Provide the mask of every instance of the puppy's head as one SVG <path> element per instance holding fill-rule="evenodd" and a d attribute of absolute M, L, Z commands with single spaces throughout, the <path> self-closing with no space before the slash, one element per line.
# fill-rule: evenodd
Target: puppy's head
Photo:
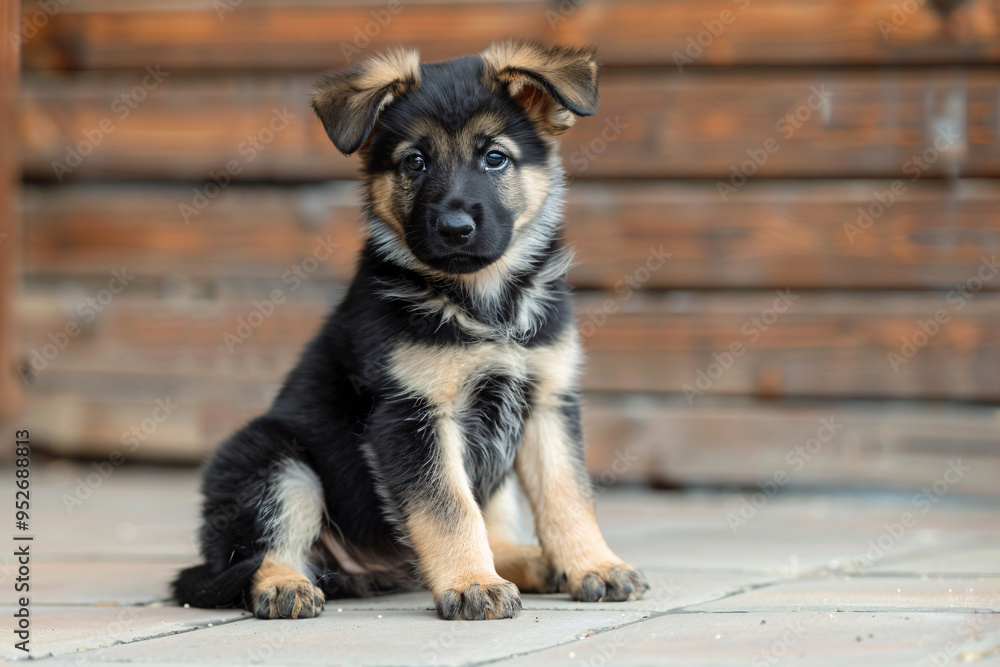
<path fill-rule="evenodd" d="M 525 235 L 561 174 L 555 137 L 572 125 L 576 116 L 593 115 L 598 104 L 597 69 L 593 49 L 576 49 L 509 40 L 495 44 L 477 56 L 421 66 L 416 51 L 398 51 L 366 60 L 346 70 L 328 74 L 315 92 L 313 106 L 334 145 L 346 155 L 360 150 L 364 163 L 370 213 L 378 235 L 396 245 L 398 252 L 439 273 L 472 274 L 500 260 L 521 230 Z"/>

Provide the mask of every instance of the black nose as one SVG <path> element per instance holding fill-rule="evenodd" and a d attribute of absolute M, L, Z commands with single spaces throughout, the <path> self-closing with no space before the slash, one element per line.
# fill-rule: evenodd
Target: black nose
<path fill-rule="evenodd" d="M 466 244 L 471 238 L 475 230 L 475 222 L 471 215 L 462 211 L 450 211 L 439 216 L 436 223 L 436 228 L 442 239 L 446 244 L 457 247 Z"/>

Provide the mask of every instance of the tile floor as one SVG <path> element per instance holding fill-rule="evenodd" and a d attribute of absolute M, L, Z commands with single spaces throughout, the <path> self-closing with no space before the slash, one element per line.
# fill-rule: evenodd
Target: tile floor
<path fill-rule="evenodd" d="M 665 493 L 625 489 L 599 494 L 599 516 L 609 542 L 621 556 L 645 570 L 653 588 L 643 600 L 630 603 L 575 604 L 563 596 L 525 596 L 523 612 L 513 621 L 447 623 L 436 618 L 428 592 L 415 592 L 360 601 L 332 601 L 320 618 L 300 621 L 259 621 L 240 611 L 183 609 L 166 601 L 167 584 L 177 568 L 196 561 L 197 475 L 189 470 L 118 469 L 97 485 L 91 468 L 58 464 L 33 471 L 31 657 L 50 664 L 149 663 L 159 665 L 409 665 L 413 664 L 714 665 L 904 665 L 922 667 L 971 662 L 1000 665 L 1000 500 L 946 496 L 926 509 L 909 494 L 788 494 L 775 496 L 742 523 L 735 521 L 743 504 L 740 494 L 703 492 Z M 0 613 L 13 627 L 15 562 L 10 548 L 0 559 Z M 7 631 L 0 658 L 11 661 L 26 658 Z"/>

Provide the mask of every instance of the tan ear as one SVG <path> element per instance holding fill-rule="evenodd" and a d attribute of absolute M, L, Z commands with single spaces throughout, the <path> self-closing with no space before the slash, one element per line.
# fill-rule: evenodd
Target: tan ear
<path fill-rule="evenodd" d="M 395 50 L 366 59 L 344 70 L 328 72 L 319 83 L 313 95 L 312 108 L 321 120 L 330 139 L 339 150 L 346 155 L 353 153 L 365 143 L 375 124 L 379 113 L 396 98 L 420 87 L 419 52 L 411 50 Z"/>
<path fill-rule="evenodd" d="M 480 54 L 484 62 L 484 73 L 487 85 L 493 88 L 503 89 L 529 112 L 532 117 L 541 121 L 556 135 L 575 123 L 575 116 L 589 116 L 596 112 L 599 100 L 598 91 L 598 67 L 595 59 L 596 49 L 592 47 L 577 48 L 562 46 L 545 46 L 539 43 L 514 39 L 494 43 Z"/>

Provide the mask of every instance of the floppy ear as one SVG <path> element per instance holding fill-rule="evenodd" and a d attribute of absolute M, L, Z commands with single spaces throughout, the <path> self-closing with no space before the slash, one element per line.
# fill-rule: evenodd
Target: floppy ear
<path fill-rule="evenodd" d="M 419 55 L 417 51 L 407 50 L 395 50 L 366 59 L 344 70 L 328 72 L 319 83 L 313 95 L 312 108 L 321 120 L 330 139 L 343 154 L 349 155 L 357 150 L 366 142 L 381 110 L 396 98 L 420 87 Z"/>
<path fill-rule="evenodd" d="M 504 90 L 529 112 L 529 116 L 541 122 L 554 134 L 559 134 L 575 122 L 574 114 L 581 116 L 594 115 L 598 105 L 598 68 L 595 59 L 596 49 L 592 47 L 577 48 L 562 46 L 545 46 L 540 43 L 511 39 L 493 44 L 480 54 L 485 64 L 484 71 L 487 85 L 492 88 Z"/>

